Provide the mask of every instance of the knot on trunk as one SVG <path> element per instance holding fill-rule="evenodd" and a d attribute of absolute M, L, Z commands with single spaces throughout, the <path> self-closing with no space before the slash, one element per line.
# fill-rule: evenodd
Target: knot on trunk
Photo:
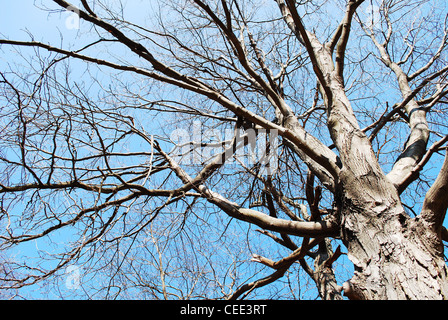
<path fill-rule="evenodd" d="M 351 300 L 366 300 L 366 299 L 361 289 L 360 289 L 354 284 L 349 281 L 347 281 L 343 283 L 342 288 L 343 294 Z"/>

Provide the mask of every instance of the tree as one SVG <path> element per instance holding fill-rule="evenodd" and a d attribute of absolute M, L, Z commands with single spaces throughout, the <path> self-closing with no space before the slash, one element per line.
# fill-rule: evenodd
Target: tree
<path fill-rule="evenodd" d="M 447 55 L 448 33 L 446 4 L 442 2 L 405 0 L 372 2 L 350 0 L 341 8 L 339 2 L 279 0 L 266 2 L 238 1 L 171 1 L 140 5 L 142 11 L 152 7 L 144 22 L 134 24 L 126 14 L 126 8 L 103 1 L 81 1 L 76 5 L 63 0 L 53 0 L 53 7 L 43 7 L 54 15 L 55 4 L 63 11 L 62 21 L 82 26 L 74 43 L 66 46 L 61 32 L 61 44 L 1 38 L 1 51 L 18 50 L 17 61 L 1 72 L 2 122 L 1 153 L 2 249 L 8 252 L 31 241 L 46 241 L 55 251 L 38 253 L 46 262 L 10 260 L 9 272 L 1 281 L 3 288 L 17 288 L 60 276 L 60 272 L 77 261 L 93 275 L 108 270 L 104 287 L 83 288 L 106 296 L 125 296 L 135 289 L 149 298 L 243 298 L 287 276 L 289 287 L 298 288 L 289 274 L 304 271 L 314 283 L 321 299 L 427 299 L 448 298 L 447 268 L 443 241 L 448 241 L 448 233 L 443 224 L 448 204 L 448 157 L 446 153 Z M 346 253 L 355 268 L 350 280 L 341 283 L 333 265 Z M 256 249 L 250 262 L 246 261 L 244 246 Z M 262 275 L 254 273 L 254 265 L 263 266 Z M 25 68 L 18 63 L 21 55 L 27 63 Z M 32 48 L 32 57 L 23 53 Z M 292 288 L 288 298 L 298 293 Z"/>

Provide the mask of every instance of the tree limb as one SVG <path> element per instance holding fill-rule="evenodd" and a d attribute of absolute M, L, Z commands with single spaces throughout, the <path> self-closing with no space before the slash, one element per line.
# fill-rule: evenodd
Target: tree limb
<path fill-rule="evenodd" d="M 328 221 L 308 222 L 286 220 L 272 217 L 259 211 L 240 207 L 238 204 L 227 199 L 202 184 L 195 184 L 194 180 L 186 171 L 181 168 L 177 162 L 157 146 L 156 149 L 165 157 L 169 164 L 171 169 L 181 180 L 185 185 L 190 186 L 202 194 L 203 197 L 221 209 L 231 217 L 254 224 L 264 229 L 293 235 L 304 236 L 325 236 L 337 234 L 338 226 L 335 222 Z"/>
<path fill-rule="evenodd" d="M 298 260 L 303 258 L 308 251 L 309 250 L 322 241 L 322 238 L 316 238 L 308 242 L 303 244 L 300 248 L 296 249 L 293 253 L 286 257 L 276 262 L 266 258 L 256 255 L 252 259 L 252 261 L 260 262 L 273 268 L 277 271 L 268 276 L 250 283 L 245 284 L 236 290 L 233 294 L 228 297 L 228 300 L 235 300 L 239 298 L 243 293 L 247 292 L 246 297 L 249 292 L 255 289 L 266 285 L 273 282 L 278 279 L 282 277 L 293 263 Z"/>
<path fill-rule="evenodd" d="M 365 1 L 363 0 L 354 1 L 356 0 L 350 0 L 348 3 L 345 16 L 339 27 L 342 31 L 335 33 L 341 36 L 334 38 L 337 39 L 335 63 L 336 71 L 339 76 L 343 79 L 343 73 L 345 61 L 346 48 L 348 41 L 351 29 L 351 23 L 355 12 L 357 8 Z M 330 47 L 334 46 L 332 43 Z"/>
<path fill-rule="evenodd" d="M 421 213 L 422 219 L 426 221 L 434 232 L 436 232 L 440 240 L 442 237 L 442 226 L 448 206 L 448 149 L 445 155 L 444 161 L 441 168 L 439 173 L 435 181 L 431 187 L 426 194 L 423 204 Z"/>

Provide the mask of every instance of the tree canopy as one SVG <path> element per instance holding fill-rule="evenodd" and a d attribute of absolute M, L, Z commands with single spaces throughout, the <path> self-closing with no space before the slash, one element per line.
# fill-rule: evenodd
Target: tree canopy
<path fill-rule="evenodd" d="M 448 205 L 447 108 L 448 42 L 447 9 L 445 1 L 401 0 L 379 1 L 212 0 L 140 1 L 85 1 L 35 1 L 34 8 L 46 13 L 51 23 L 58 23 L 59 38 L 34 37 L 38 29 L 12 37 L 7 29 L 0 32 L 0 214 L 0 255 L 3 265 L 0 275 L 0 287 L 9 295 L 21 295 L 25 287 L 43 286 L 63 297 L 176 299 L 239 299 L 248 298 L 327 299 L 444 298 L 448 295 L 445 249 L 448 233 L 443 224 Z"/>

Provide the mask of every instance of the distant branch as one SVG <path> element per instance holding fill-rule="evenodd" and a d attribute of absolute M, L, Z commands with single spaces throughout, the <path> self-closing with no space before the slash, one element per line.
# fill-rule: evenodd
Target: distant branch
<path fill-rule="evenodd" d="M 257 255 L 253 257 L 252 261 L 263 263 L 276 270 L 275 272 L 268 276 L 250 283 L 245 284 L 236 290 L 233 294 L 228 297 L 228 300 L 235 300 L 239 298 L 242 294 L 246 293 L 245 296 L 252 291 L 257 288 L 262 287 L 275 281 L 282 277 L 293 263 L 300 259 L 302 259 L 309 250 L 321 242 L 323 238 L 315 238 L 309 242 L 304 244 L 287 257 L 275 262 L 266 258 Z"/>

